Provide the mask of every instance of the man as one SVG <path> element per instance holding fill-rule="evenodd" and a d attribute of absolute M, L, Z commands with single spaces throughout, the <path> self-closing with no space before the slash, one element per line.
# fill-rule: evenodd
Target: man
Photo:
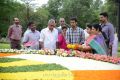
<path fill-rule="evenodd" d="M 108 14 L 105 12 L 101 13 L 100 14 L 100 21 L 102 29 L 102 32 L 106 33 L 102 36 L 106 36 L 108 39 L 107 44 L 109 51 L 108 55 L 112 55 L 112 47 L 114 39 L 114 28 L 112 24 L 108 21 Z"/>
<path fill-rule="evenodd" d="M 31 31 L 30 27 L 32 26 L 29 25 L 32 25 L 30 24 L 34 22 L 29 22 L 27 26 L 28 27 L 26 31 L 24 32 L 24 36 Z"/>
<path fill-rule="evenodd" d="M 29 22 L 28 26 L 29 26 L 30 31 L 25 34 L 23 38 L 23 45 L 29 49 L 34 49 L 38 50 L 39 48 L 39 42 L 40 36 L 40 32 L 36 30 L 36 26 L 35 26 L 34 22 Z"/>
<path fill-rule="evenodd" d="M 60 18 L 59 21 L 60 26 L 57 28 L 59 34 L 60 33 L 62 32 L 62 26 L 66 25 L 65 24 L 65 19 L 64 18 Z"/>
<path fill-rule="evenodd" d="M 67 43 L 72 44 L 83 44 L 85 40 L 85 36 L 84 31 L 83 29 L 78 27 L 77 24 L 77 19 L 74 17 L 70 19 L 71 28 L 68 29 L 66 35 Z"/>
<path fill-rule="evenodd" d="M 40 36 L 40 41 L 39 39 L 41 47 L 42 49 L 46 49 L 45 48 L 53 50 L 57 48 L 58 46 L 58 31 L 59 30 L 55 29 L 55 20 L 54 19 L 50 19 L 48 22 L 48 27 L 42 30 Z"/>
<path fill-rule="evenodd" d="M 9 27 L 8 32 L 8 38 L 10 39 L 10 43 L 11 49 L 21 49 L 21 44 L 19 43 L 21 43 L 20 39 L 21 41 L 22 31 L 22 26 L 19 24 L 20 22 L 18 18 L 14 18 L 14 24 Z"/>

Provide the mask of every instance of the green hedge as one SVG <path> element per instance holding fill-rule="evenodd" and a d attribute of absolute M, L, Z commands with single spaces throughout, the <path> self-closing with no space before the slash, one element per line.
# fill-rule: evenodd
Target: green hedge
<path fill-rule="evenodd" d="M 25 59 L 13 58 L 0 58 L 0 63 L 11 62 L 16 61 L 25 60 Z"/>
<path fill-rule="evenodd" d="M 27 72 L 38 71 L 51 70 L 68 70 L 68 69 L 58 64 L 42 64 L 38 65 L 34 65 L 22 66 L 14 66 L 4 67 L 0 67 L 0 72 L 2 73 L 6 73 L 11 72 L 9 73 L 22 72 Z"/>

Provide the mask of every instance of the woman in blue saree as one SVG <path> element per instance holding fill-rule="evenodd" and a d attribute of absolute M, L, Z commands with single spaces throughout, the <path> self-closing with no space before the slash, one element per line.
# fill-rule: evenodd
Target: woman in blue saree
<path fill-rule="evenodd" d="M 87 45 L 91 46 L 89 47 L 93 49 L 94 53 L 98 54 L 102 54 L 105 55 L 109 52 L 107 52 L 107 47 L 103 36 L 101 30 L 102 30 L 100 25 L 98 24 L 94 24 L 94 26 L 93 24 L 91 28 L 90 26 L 90 31 L 91 33 L 87 40 L 86 41 L 86 45 Z"/>

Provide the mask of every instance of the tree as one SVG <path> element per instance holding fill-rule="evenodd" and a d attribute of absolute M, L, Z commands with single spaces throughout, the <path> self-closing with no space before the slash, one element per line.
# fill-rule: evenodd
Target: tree
<path fill-rule="evenodd" d="M 78 18 L 78 24 L 83 27 L 85 27 L 85 24 L 89 22 L 89 23 L 98 22 L 98 15 L 100 11 L 99 11 L 102 4 L 102 2 L 101 0 L 65 0 L 63 3 L 63 8 L 61 9 L 60 16 L 64 16 L 68 23 L 70 18 L 70 17 L 75 16 Z M 98 4 L 96 4 L 97 2 Z M 99 4 L 100 2 L 101 4 Z"/>
<path fill-rule="evenodd" d="M 12 25 L 13 18 L 16 17 L 20 18 L 21 22 L 24 23 L 25 19 L 24 21 L 25 18 L 24 13 L 25 5 L 23 4 L 19 4 L 21 3 L 14 1 L 16 0 L 2 0 L 0 3 L 0 34 L 2 37 L 6 37 L 8 28 L 11 23 Z"/>
<path fill-rule="evenodd" d="M 49 12 L 51 15 L 48 17 L 53 18 L 57 18 L 59 14 L 59 9 L 61 8 L 63 0 L 49 0 L 48 3 L 47 8 Z"/>
<path fill-rule="evenodd" d="M 117 10 L 118 8 L 115 2 L 115 0 L 106 0 L 105 4 L 104 5 L 101 9 L 101 12 L 108 12 L 109 16 L 109 21 L 113 24 L 116 29 L 117 29 L 118 26 L 117 21 L 118 23 L 117 19 L 118 21 L 117 16 Z"/>
<path fill-rule="evenodd" d="M 40 30 L 44 28 L 48 26 L 47 25 L 49 18 L 50 14 L 48 10 L 47 10 L 45 6 L 44 6 L 40 8 L 38 8 L 36 12 L 35 11 L 33 15 L 32 13 L 31 20 L 34 21 L 35 21 L 38 27 L 37 26 L 38 30 Z"/>

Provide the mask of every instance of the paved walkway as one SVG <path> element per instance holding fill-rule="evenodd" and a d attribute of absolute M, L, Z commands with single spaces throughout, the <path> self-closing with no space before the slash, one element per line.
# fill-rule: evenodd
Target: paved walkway
<path fill-rule="evenodd" d="M 103 62 L 90 59 L 86 59 L 75 57 L 61 57 L 54 55 L 47 55 L 33 54 L 22 54 L 18 55 L 10 56 L 8 57 L 16 58 L 20 58 L 33 60 L 40 61 L 48 63 L 54 63 L 59 64 L 66 67 L 71 70 L 120 70 L 120 63 L 119 65 L 117 64 L 112 64 L 107 62 Z"/>

